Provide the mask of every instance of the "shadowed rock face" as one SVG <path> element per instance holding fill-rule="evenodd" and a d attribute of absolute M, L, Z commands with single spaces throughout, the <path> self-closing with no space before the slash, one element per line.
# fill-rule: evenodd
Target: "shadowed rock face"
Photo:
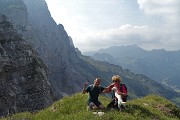
<path fill-rule="evenodd" d="M 27 111 L 35 111 L 41 109 L 50 105 L 53 101 L 52 90 L 50 85 L 48 81 L 47 72 L 47 68 L 45 65 L 32 48 L 27 42 L 23 40 L 21 36 L 19 35 L 10 22 L 8 22 L 6 16 L 2 15 L 0 15 L 0 116 L 2 116 L 18 112 Z"/>
<path fill-rule="evenodd" d="M 8 16 L 17 30 L 18 33 L 21 34 L 24 39 L 30 44 L 31 44 L 48 68 L 48 77 L 53 89 L 56 93 L 56 98 L 58 99 L 63 97 L 63 96 L 71 94 L 81 90 L 82 84 L 84 81 L 94 79 L 93 75 L 88 71 L 86 69 L 87 65 L 78 57 L 71 39 L 66 32 L 61 24 L 57 25 L 51 16 L 46 3 L 45 0 L 9 0 L 7 1 L 0 1 L 1 9 L 0 7 L 0 12 Z M 7 8 L 12 8 L 8 11 L 12 14 L 7 14 Z M 19 23 L 17 19 L 20 19 L 23 24 Z M 20 16 L 18 18 L 14 15 Z"/>
<path fill-rule="evenodd" d="M 57 98 L 62 98 L 63 96 L 71 94 L 81 90 L 82 84 L 86 79 L 93 79 L 93 76 L 89 73 L 87 72 L 85 63 L 78 57 L 71 39 L 66 32 L 61 24 L 57 25 L 51 16 L 46 3 L 45 0 L 24 0 L 25 5 L 26 5 L 28 16 L 28 25 L 25 27 L 30 26 L 31 29 L 28 29 L 28 32 L 23 32 L 28 34 L 26 35 L 29 36 L 33 36 L 30 39 L 27 37 L 27 41 L 31 43 L 47 66 L 48 68 L 48 72 L 49 80 L 53 87 L 55 92 L 57 93 Z M 83 63 L 85 66 L 81 67 Z"/>
<path fill-rule="evenodd" d="M 28 14 L 27 14 L 26 10 L 27 11 L 25 4 L 24 5 L 23 0 L 1 0 L 0 3 L 0 13 L 5 15 L 9 17 L 8 19 L 11 20 L 12 23 L 16 23 L 17 26 L 15 27 L 21 27 L 17 25 L 21 25 L 20 24 L 23 26 L 24 26 L 28 23 L 27 18 L 26 20 Z"/>
<path fill-rule="evenodd" d="M 66 32 L 61 24 L 57 25 L 51 16 L 46 3 L 45 0 L 10 0 L 6 1 L 0 1 L 1 8 L 0 9 L 0 13 L 7 15 L 9 19 L 13 24 L 18 33 L 21 34 L 24 39 L 30 44 L 31 44 L 43 61 L 48 68 L 48 78 L 56 95 L 57 99 L 64 97 L 63 96 L 71 94 L 81 90 L 82 84 L 85 81 L 94 79 L 93 75 L 88 71 L 86 70 L 87 66 L 82 60 L 78 57 L 71 39 Z M 8 12 L 7 11 L 8 8 L 12 8 Z M 21 23 L 17 20 L 21 18 Z"/>

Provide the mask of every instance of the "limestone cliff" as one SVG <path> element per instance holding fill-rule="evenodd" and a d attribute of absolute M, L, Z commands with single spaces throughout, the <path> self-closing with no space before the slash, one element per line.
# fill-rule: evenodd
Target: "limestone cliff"
<path fill-rule="evenodd" d="M 79 58 L 76 53 L 71 39 L 66 32 L 62 24 L 57 25 L 51 16 L 46 3 L 45 0 L 24 0 L 25 5 L 26 4 L 28 15 L 28 19 L 29 23 L 32 27 L 33 28 L 28 36 L 33 36 L 33 40 L 29 40 L 33 45 L 40 55 L 41 57 L 48 67 L 49 71 L 49 78 L 52 85 L 57 94 L 57 98 L 60 98 L 64 96 L 64 95 L 71 94 L 75 92 L 80 91 L 82 86 L 81 82 L 84 78 L 88 78 L 88 76 L 83 69 L 78 65 L 81 64 L 81 60 Z"/>
<path fill-rule="evenodd" d="M 35 111 L 41 109 L 50 105 L 53 101 L 52 91 L 50 83 L 48 81 L 47 72 L 47 68 L 43 62 L 38 56 L 37 54 L 29 44 L 24 40 L 22 38 L 17 32 L 14 28 L 12 24 L 8 21 L 7 20 L 6 16 L 2 15 L 0 15 L 0 116 L 6 115 L 18 112 L 27 111 Z"/>

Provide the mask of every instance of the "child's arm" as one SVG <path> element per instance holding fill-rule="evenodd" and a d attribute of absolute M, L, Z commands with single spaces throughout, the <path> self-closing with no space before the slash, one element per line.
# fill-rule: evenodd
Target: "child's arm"
<path fill-rule="evenodd" d="M 108 86 L 102 91 L 104 93 L 108 93 L 112 91 L 110 90 L 114 87 L 114 83 Z"/>
<path fill-rule="evenodd" d="M 87 83 L 85 82 L 83 87 L 82 94 L 85 94 L 87 92 L 86 89 Z"/>

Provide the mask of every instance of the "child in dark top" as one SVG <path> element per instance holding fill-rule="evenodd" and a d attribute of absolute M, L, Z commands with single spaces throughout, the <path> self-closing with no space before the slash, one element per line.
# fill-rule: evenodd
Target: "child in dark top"
<path fill-rule="evenodd" d="M 100 84 L 101 81 L 100 78 L 96 78 L 94 81 L 94 84 L 93 85 L 89 85 L 86 89 L 87 83 L 84 83 L 84 86 L 82 92 L 83 94 L 88 93 L 89 93 L 88 102 L 88 110 L 91 109 L 95 110 L 98 109 L 104 109 L 104 106 L 102 104 L 98 99 L 99 95 L 101 94 L 104 89 L 104 87 L 101 87 Z"/>

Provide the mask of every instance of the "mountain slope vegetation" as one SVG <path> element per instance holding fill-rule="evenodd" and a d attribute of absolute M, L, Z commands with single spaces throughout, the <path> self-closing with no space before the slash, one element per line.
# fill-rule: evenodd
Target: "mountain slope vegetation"
<path fill-rule="evenodd" d="M 128 89 L 129 97 L 129 99 L 143 97 L 149 94 L 156 94 L 164 97 L 172 101 L 178 105 L 180 105 L 180 93 L 177 92 L 172 89 L 157 82 L 156 82 L 153 80 L 142 74 L 136 74 L 127 69 L 123 69 L 123 68 L 117 65 L 114 65 L 107 62 L 103 62 L 101 61 L 95 60 L 87 56 L 80 56 L 81 58 L 82 59 L 92 66 L 98 70 L 99 71 L 93 71 L 102 78 L 102 85 L 106 86 L 111 83 L 111 77 L 115 74 L 119 74 L 122 78 L 122 82 L 125 83 Z"/>
<path fill-rule="evenodd" d="M 130 45 L 126 46 L 113 46 L 105 49 L 101 49 L 97 51 L 83 53 L 84 55 L 88 55 L 92 57 L 93 59 L 103 61 L 110 62 L 108 63 L 119 65 L 130 70 L 135 73 L 138 73 L 143 74 L 158 82 L 166 85 L 171 87 L 177 91 L 180 91 L 180 83 L 179 81 L 180 77 L 179 72 L 180 74 L 180 50 L 178 51 L 167 51 L 163 49 L 160 49 L 148 51 L 141 48 L 135 45 Z"/>
<path fill-rule="evenodd" d="M 10 116 L 6 118 L 0 119 L 1 120 L 10 120 L 8 119 L 15 120 L 66 120 L 71 120 L 69 119 L 78 120 L 120 120 L 118 119 L 125 120 L 145 120 L 153 120 L 151 119 L 158 120 L 178 120 L 180 117 L 180 109 L 175 106 L 174 104 L 162 97 L 155 95 L 149 95 L 145 97 L 137 99 L 132 100 L 127 102 L 125 111 L 118 112 L 120 111 L 110 110 L 104 110 L 105 114 L 101 116 L 99 116 L 92 113 L 94 112 L 88 111 L 86 110 L 86 106 L 87 94 L 86 94 L 77 93 L 70 96 L 67 96 L 56 102 L 49 107 L 36 113 L 21 113 Z M 111 100 L 104 96 L 100 96 L 100 101 L 106 106 L 109 102 Z"/>

